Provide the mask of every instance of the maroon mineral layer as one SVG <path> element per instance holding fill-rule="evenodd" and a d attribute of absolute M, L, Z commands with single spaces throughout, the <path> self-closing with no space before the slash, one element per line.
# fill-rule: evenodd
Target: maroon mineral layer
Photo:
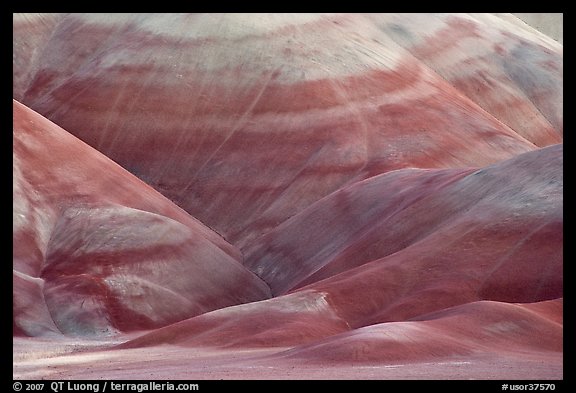
<path fill-rule="evenodd" d="M 157 14 L 13 14 L 13 377 L 24 379 L 563 379 L 563 46 L 509 14 Z"/>

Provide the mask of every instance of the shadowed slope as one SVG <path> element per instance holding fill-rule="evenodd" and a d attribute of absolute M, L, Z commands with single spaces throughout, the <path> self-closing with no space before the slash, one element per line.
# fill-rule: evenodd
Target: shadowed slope
<path fill-rule="evenodd" d="M 255 241 L 244 250 L 246 257 L 245 264 L 269 284 L 274 294 L 281 294 L 293 289 L 334 275 L 377 259 L 389 256 L 391 261 L 402 257 L 403 250 L 409 255 L 413 265 L 418 260 L 436 260 L 446 258 L 444 263 L 447 267 L 467 263 L 483 272 L 493 269 L 505 278 L 508 264 L 524 263 L 526 268 L 544 269 L 555 277 L 561 268 L 563 164 L 562 145 L 555 145 L 477 170 L 471 169 L 426 170 L 404 169 L 373 177 L 338 191 L 314 204 L 304 211 Z M 531 270 L 525 270 L 513 277 L 537 280 L 542 276 Z M 538 257 L 550 258 L 545 265 Z M 500 265 L 488 266 L 498 261 Z M 531 249 L 540 249 L 534 254 Z"/>
<path fill-rule="evenodd" d="M 342 272 L 304 287 L 326 293 L 327 299 L 338 315 L 354 327 L 389 321 L 400 321 L 428 312 L 480 299 L 514 302 L 535 302 L 563 296 L 563 202 L 562 144 L 525 154 L 475 172 L 446 187 L 445 192 L 434 195 L 424 203 L 433 231 L 402 250 L 352 269 L 342 271 L 342 258 L 339 263 L 331 262 L 315 277 Z M 470 201 L 457 214 L 442 217 L 443 208 L 458 206 L 457 201 Z M 348 254 L 350 259 L 357 264 L 369 257 L 359 251 L 360 261 L 354 261 L 354 253 Z M 415 214 L 405 222 L 405 226 L 421 219 Z"/>
<path fill-rule="evenodd" d="M 346 212 L 353 211 L 354 205 L 330 205 L 332 196 L 320 201 L 300 215 L 309 217 L 308 213 L 324 211 L 337 218 L 333 223 L 315 217 L 315 222 L 322 222 L 326 236 L 317 234 L 322 230 L 297 215 L 291 221 L 298 224 L 299 240 L 285 250 L 307 249 L 305 244 L 333 236 L 330 250 L 347 250 L 346 257 L 336 251 L 329 260 L 313 254 L 305 265 L 293 254 L 277 252 L 262 257 L 260 266 L 266 271 L 273 291 L 280 295 L 287 286 L 286 278 L 295 277 L 318 262 L 328 277 L 285 295 L 261 302 L 237 306 L 232 310 L 220 310 L 181 322 L 148 334 L 129 343 L 128 347 L 166 343 L 185 345 L 232 346 L 283 346 L 306 342 L 344 330 L 390 321 L 402 321 L 445 308 L 484 299 L 511 302 L 534 302 L 562 297 L 563 286 L 562 259 L 562 144 L 531 152 L 465 175 L 459 170 L 449 183 L 441 176 L 433 178 L 412 207 L 412 213 L 400 221 L 405 228 L 425 226 L 415 239 L 398 235 L 393 241 L 373 242 L 375 248 L 366 251 L 362 239 L 371 236 L 387 239 L 387 228 L 396 227 L 395 233 L 403 233 L 397 225 L 386 225 L 387 215 L 381 223 L 370 214 L 363 236 L 353 236 L 345 232 Z M 322 308 L 308 308 L 306 313 L 292 313 L 289 303 L 322 298 Z M 361 191 L 393 192 L 392 188 L 358 188 L 354 196 L 365 197 Z M 294 239 L 286 224 L 278 229 L 278 238 Z M 360 185 L 365 186 L 374 181 L 397 176 L 396 172 L 363 181 Z M 389 251 L 390 244 L 405 244 L 394 252 Z M 264 249 L 271 244 L 269 236 L 261 239 Z M 372 252 L 388 254 L 377 260 Z M 385 204 L 389 202 L 386 198 L 373 198 Z M 322 243 L 316 243 L 312 248 L 322 250 Z M 447 170 L 436 170 L 438 175 L 446 174 Z M 350 222 L 349 227 L 352 232 L 356 224 Z M 428 176 L 430 171 L 417 171 Z M 332 230 L 343 234 L 340 238 Z M 315 276 L 303 274 L 300 278 Z M 409 173 L 413 170 L 400 170 Z"/>
<path fill-rule="evenodd" d="M 269 290 L 265 284 L 242 266 L 239 251 L 151 188 L 96 151 L 41 116 L 15 101 L 13 137 L 14 172 L 13 201 L 14 333 L 33 335 L 57 331 L 72 334 L 100 334 L 111 331 L 153 328 L 221 307 L 269 297 Z"/>

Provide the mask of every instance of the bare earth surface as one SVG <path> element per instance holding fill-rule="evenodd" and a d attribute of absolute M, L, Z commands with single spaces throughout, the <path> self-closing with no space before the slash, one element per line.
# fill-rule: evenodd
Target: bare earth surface
<path fill-rule="evenodd" d="M 196 380 L 230 380 L 251 379 L 255 380 L 296 379 L 308 380 L 359 379 L 395 380 L 434 379 L 442 380 L 451 379 L 557 380 L 563 379 L 562 353 L 511 353 L 500 356 L 482 354 L 447 358 L 431 362 L 419 362 L 380 364 L 301 364 L 296 361 L 285 361 L 277 357 L 285 348 L 254 349 L 250 350 L 219 350 L 187 349 L 168 345 L 141 349 L 101 350 L 114 344 L 110 342 L 84 342 L 79 340 L 49 341 L 14 338 L 14 379 L 77 379 Z"/>
<path fill-rule="evenodd" d="M 551 30 L 563 15 L 523 15 L 536 29 L 512 14 L 471 13 L 447 14 L 96 14 L 13 14 L 13 375 L 14 379 L 216 379 L 452 379 L 559 380 L 564 378 L 563 197 L 563 59 L 562 30 Z M 537 30 L 553 31 L 556 41 Z"/>

